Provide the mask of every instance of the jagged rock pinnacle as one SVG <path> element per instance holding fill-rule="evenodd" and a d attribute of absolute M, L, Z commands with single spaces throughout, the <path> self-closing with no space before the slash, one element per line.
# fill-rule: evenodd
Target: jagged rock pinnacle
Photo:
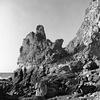
<path fill-rule="evenodd" d="M 53 61 L 52 62 L 58 61 L 56 60 L 60 59 L 66 55 L 65 51 L 66 52 L 63 48 L 62 49 L 63 39 L 58 39 L 53 43 L 48 39 L 46 39 L 45 31 L 43 26 L 42 25 L 38 25 L 36 28 L 36 33 L 32 32 L 31 32 L 27 35 L 23 41 L 23 43 L 20 49 L 20 55 L 18 59 L 18 63 L 17 64 L 21 66 L 25 66 L 25 65 L 29 66 L 29 64 L 33 65 L 35 64 L 39 65 L 40 64 L 44 61 L 45 63 Z M 57 55 L 57 59 L 56 57 Z"/>
<path fill-rule="evenodd" d="M 38 38 L 39 39 L 46 39 L 45 30 L 44 32 L 44 27 L 42 25 L 38 25 L 36 29 L 36 35 Z"/>

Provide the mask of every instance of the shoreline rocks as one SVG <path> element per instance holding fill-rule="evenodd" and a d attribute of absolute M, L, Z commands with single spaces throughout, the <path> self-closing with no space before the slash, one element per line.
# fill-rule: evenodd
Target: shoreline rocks
<path fill-rule="evenodd" d="M 99 85 L 100 87 L 100 9 L 99 4 L 100 0 L 91 0 L 91 2 L 88 8 L 86 9 L 85 16 L 84 20 L 78 32 L 77 33 L 75 38 L 64 48 L 62 46 L 64 40 L 62 39 L 58 39 L 54 42 L 50 41 L 52 40 L 47 39 L 45 31 L 43 26 L 39 24 L 36 28 L 36 33 L 32 32 L 29 33 L 23 40 L 22 46 L 20 48 L 20 53 L 17 64 L 18 64 L 19 68 L 14 72 L 14 77 L 12 81 L 12 86 L 11 88 L 12 96 L 14 95 L 20 97 L 28 97 L 32 99 L 35 94 L 36 94 L 37 98 L 39 96 L 43 96 L 46 98 L 45 99 L 52 98 L 57 96 L 68 95 L 72 96 L 76 93 L 78 97 L 82 96 L 82 97 L 86 96 L 90 96 L 100 90 Z M 44 85 L 42 89 L 40 84 L 42 82 L 46 83 L 45 84 L 45 87 Z M 37 87 L 38 87 L 37 91 L 35 88 L 35 84 L 36 84 L 39 83 Z M 44 95 L 43 93 L 44 90 Z"/>

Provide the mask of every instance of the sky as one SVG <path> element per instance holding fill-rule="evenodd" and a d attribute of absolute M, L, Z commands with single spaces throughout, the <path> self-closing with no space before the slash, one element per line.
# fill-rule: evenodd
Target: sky
<path fill-rule="evenodd" d="M 29 32 L 34 31 L 35 33 L 36 26 L 40 24 L 44 26 L 46 35 L 50 40 L 54 41 L 61 38 L 64 39 L 64 43 L 63 46 L 66 46 L 71 39 L 73 39 L 75 36 L 83 21 L 85 15 L 85 11 L 89 4 L 90 0 L 0 0 L 0 72 L 12 72 L 18 68 L 17 63 L 17 59 L 20 53 L 19 54 L 19 49 L 22 44 L 23 39 Z"/>

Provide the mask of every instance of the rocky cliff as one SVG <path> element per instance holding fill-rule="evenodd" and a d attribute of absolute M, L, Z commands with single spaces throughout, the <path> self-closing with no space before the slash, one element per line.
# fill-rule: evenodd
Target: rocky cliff
<path fill-rule="evenodd" d="M 99 85 L 100 87 L 100 0 L 91 0 L 89 7 L 86 9 L 85 14 L 84 22 L 82 24 L 80 28 L 76 34 L 76 36 L 64 49 L 62 46 L 64 40 L 62 39 L 58 39 L 54 42 L 53 42 L 48 39 L 47 39 L 45 31 L 43 26 L 42 25 L 38 25 L 34 34 L 34 32 L 30 32 L 24 39 L 21 47 L 20 48 L 20 55 L 17 63 L 19 67 L 14 73 L 13 86 L 12 91 L 13 89 L 13 94 L 28 95 L 34 95 L 35 91 L 35 84 L 38 82 L 44 81 L 47 87 L 47 92 L 44 98 L 48 98 L 60 95 L 69 95 L 77 93 L 77 95 L 86 95 L 90 93 L 93 93 L 100 90 Z"/>

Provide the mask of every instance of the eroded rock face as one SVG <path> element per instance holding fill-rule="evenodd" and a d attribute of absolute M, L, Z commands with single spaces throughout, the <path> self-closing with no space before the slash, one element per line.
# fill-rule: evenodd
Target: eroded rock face
<path fill-rule="evenodd" d="M 20 56 L 19 56 L 17 64 L 19 65 L 19 69 L 14 73 L 14 86 L 16 83 L 18 87 L 19 86 L 22 84 L 24 85 L 18 89 L 14 88 L 17 92 L 21 90 L 23 86 L 23 90 L 24 90 L 24 86 L 25 87 L 29 88 L 27 87 L 33 86 L 33 88 L 35 84 L 43 78 L 48 76 L 52 76 L 52 74 L 57 74 L 59 69 L 57 64 L 56 63 L 62 59 L 66 57 L 67 53 L 62 47 L 63 41 L 63 39 L 58 39 L 54 42 L 53 42 L 48 39 L 46 39 L 45 30 L 44 32 L 44 27 L 42 25 L 38 25 L 36 29 L 36 33 L 32 32 L 29 33 L 24 39 L 21 47 L 20 48 Z M 48 79 L 50 79 L 49 77 Z M 56 92 L 55 94 L 57 94 Z M 34 91 L 34 88 L 33 89 Z"/>
<path fill-rule="evenodd" d="M 94 0 L 96 1 L 91 1 L 90 6 L 86 9 L 84 21 L 81 26 L 78 32 L 77 33 L 75 38 L 67 45 L 66 50 L 67 51 L 70 53 L 75 53 L 80 51 L 80 49 L 83 50 L 85 50 L 83 49 L 87 46 L 89 46 L 91 46 L 89 45 L 94 46 L 96 45 L 92 45 L 97 40 L 98 42 L 98 43 L 95 44 L 98 44 L 99 43 L 99 40 L 97 39 L 96 38 L 97 37 L 99 37 L 100 26 L 99 22 L 100 24 L 100 5 L 99 3 L 100 1 Z M 93 49 L 92 49 L 89 47 L 89 50 L 90 48 L 93 52 Z M 93 36 L 95 39 L 93 41 Z M 97 48 L 96 50 L 94 52 L 97 52 Z"/>
<path fill-rule="evenodd" d="M 33 94 L 35 93 L 35 89 L 34 87 L 37 82 L 44 81 L 47 87 L 47 94 L 44 96 L 47 98 L 53 97 L 59 95 L 63 95 L 72 94 L 75 92 L 82 94 L 80 95 L 85 95 L 89 93 L 92 93 L 99 89 L 100 83 L 100 32 L 100 0 L 91 0 L 91 2 L 88 8 L 86 9 L 84 21 L 81 26 L 74 39 L 64 48 L 62 48 L 62 45 L 64 40 L 62 39 L 58 39 L 54 42 L 50 41 L 46 36 L 44 28 L 42 25 L 38 25 L 36 29 L 36 33 L 32 32 L 27 35 L 24 39 L 21 47 L 20 48 L 20 55 L 18 59 L 19 71 L 18 69 L 15 73 L 14 84 L 16 84 L 18 88 L 13 88 L 15 92 L 20 92 L 24 94 L 22 95 L 26 95 L 29 93 Z M 88 89 L 90 91 L 85 91 Z"/>
<path fill-rule="evenodd" d="M 48 39 L 46 39 L 45 30 L 44 32 L 44 27 L 42 25 L 38 25 L 36 29 L 36 34 L 33 32 L 29 33 L 23 41 L 23 43 L 20 49 L 20 57 L 18 59 L 18 64 L 21 66 L 25 65 L 29 66 L 31 63 L 31 66 L 36 64 L 40 64 L 44 61 L 47 61 L 47 59 L 50 63 L 50 61 L 54 61 L 57 58 L 57 60 L 56 61 L 60 59 L 60 57 L 65 56 L 63 55 L 62 54 L 63 52 L 61 52 L 65 50 L 63 48 L 62 49 L 63 39 L 59 39 L 54 42 L 54 43 L 52 42 Z M 65 54 L 65 55 L 67 54 L 66 51 L 64 52 Z M 57 57 L 59 58 L 56 57 L 55 59 L 55 56 L 59 56 Z"/>

